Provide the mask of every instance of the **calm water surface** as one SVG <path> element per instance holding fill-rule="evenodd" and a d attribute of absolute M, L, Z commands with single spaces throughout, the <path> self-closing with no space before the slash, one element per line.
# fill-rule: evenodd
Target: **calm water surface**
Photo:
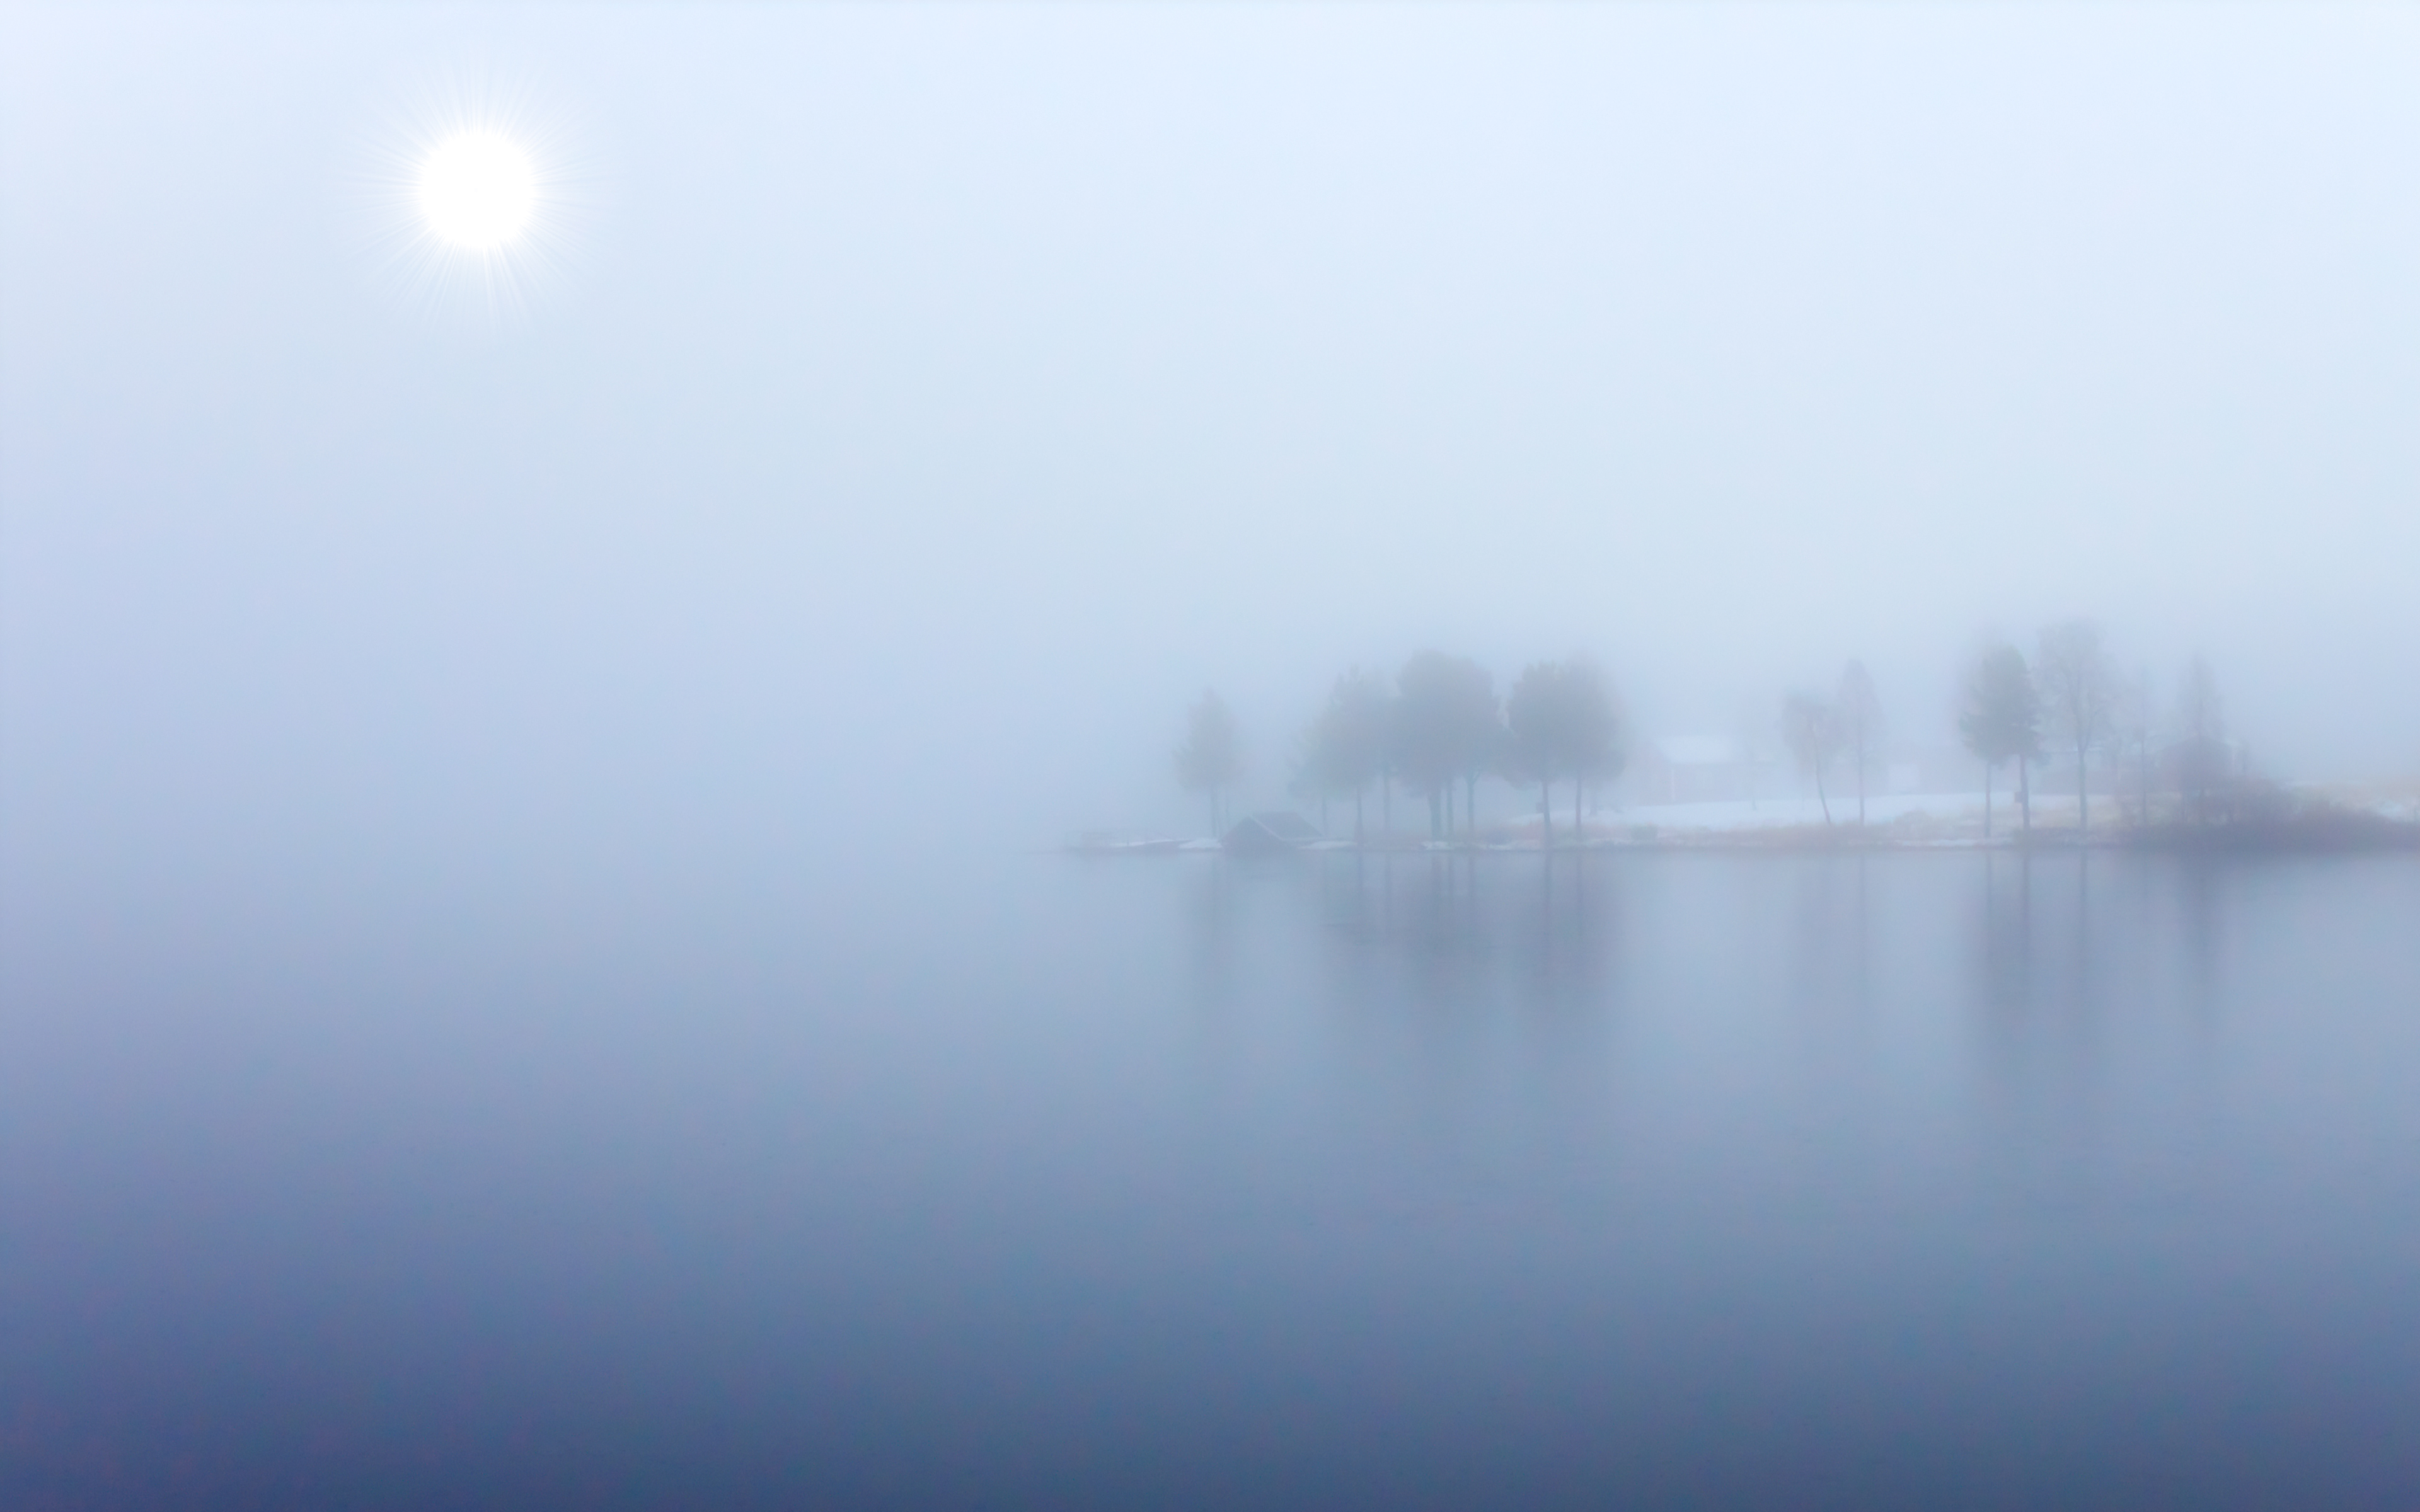
<path fill-rule="evenodd" d="M 237 898 L 105 908 L 29 901 L 8 920 L 0 1036 L 0 1505 L 39 1507 L 1206 1506 L 2369 1507 L 2420 1504 L 2420 863 L 2402 858 L 2213 863 L 2107 856 L 1599 856 L 1086 862 L 1033 856 L 671 881 L 504 901 L 406 901 L 335 888 L 274 906 Z"/>

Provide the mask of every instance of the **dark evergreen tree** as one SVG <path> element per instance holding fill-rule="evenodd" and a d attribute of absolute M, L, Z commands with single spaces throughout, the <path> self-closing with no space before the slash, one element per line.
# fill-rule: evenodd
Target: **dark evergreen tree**
<path fill-rule="evenodd" d="M 1985 764 L 1985 835 L 1992 833 L 1992 772 L 2002 763 L 2012 759 L 2025 764 L 2040 753 L 2040 711 L 2034 681 L 2022 655 L 2012 646 L 2003 643 L 1991 646 L 1976 656 L 1963 680 L 1959 726 L 1963 744 Z M 2029 788 L 2024 819 L 2029 831 Z"/>

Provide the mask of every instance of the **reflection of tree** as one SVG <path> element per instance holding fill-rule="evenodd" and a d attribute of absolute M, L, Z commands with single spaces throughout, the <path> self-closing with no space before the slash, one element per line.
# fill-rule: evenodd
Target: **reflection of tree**
<path fill-rule="evenodd" d="M 2189 856 L 2181 859 L 2181 904 L 2183 915 L 2183 937 L 2193 1007 L 2197 1018 L 2206 1021 L 2213 1015 L 2223 935 L 2220 858 L 2205 856 Z"/>
<path fill-rule="evenodd" d="M 1457 1009 L 1484 1004 L 1512 985 L 1525 997 L 1588 1001 L 1600 988 L 1616 945 L 1616 856 L 1558 853 L 1545 858 L 1437 853 L 1408 855 L 1334 853 L 1316 862 L 1317 914 L 1331 943 L 1357 964 L 1352 980 L 1367 988 L 1373 971 L 1418 1002 Z"/>
<path fill-rule="evenodd" d="M 1980 926 L 1974 964 L 1975 1034 L 1981 1072 L 1982 1153 L 2013 1196 L 2064 1205 L 2106 1200 L 2114 1183 L 2138 1180 L 2147 1120 L 2155 1126 L 2163 1110 L 2154 1103 L 2112 1103 L 2113 1087 L 2139 1099 L 2143 1066 L 2127 1063 L 2155 1043 L 2163 961 L 2174 959 L 2174 942 L 2156 928 L 2154 899 L 2117 885 L 2130 866 L 2144 868 L 2149 885 L 2177 876 L 2164 859 L 2080 849 L 2043 856 L 2025 851 L 1979 856 Z"/>
<path fill-rule="evenodd" d="M 2013 866 L 2014 877 L 2004 876 L 2001 858 L 1987 852 L 1983 857 L 1981 952 L 1983 999 L 1995 1017 L 2023 1014 L 2031 996 L 2032 939 L 2031 916 L 2031 852 L 2019 852 Z"/>
<path fill-rule="evenodd" d="M 2075 918 L 2073 946 L 2074 968 L 2073 972 L 2075 1007 L 2088 1018 L 2096 1008 L 2091 897 L 2091 852 L 2079 847 L 2075 853 Z"/>
<path fill-rule="evenodd" d="M 1190 882 L 1187 914 L 1187 930 L 1191 964 L 1189 978 L 1203 1004 L 1221 1005 L 1233 997 L 1238 932 L 1233 891 L 1236 880 L 1228 865 L 1205 866 Z"/>
<path fill-rule="evenodd" d="M 1530 934 L 1536 945 L 1525 957 L 1529 969 L 1528 995 L 1535 1002 L 1561 1006 L 1596 1004 L 1606 991 L 1607 971 L 1619 945 L 1616 882 L 1622 857 L 1576 851 L 1566 856 L 1546 855 L 1538 864 L 1536 918 Z"/>
<path fill-rule="evenodd" d="M 1792 1000 L 1822 1011 L 1846 1006 L 1861 1013 L 1872 1001 L 1870 876 L 1869 856 L 1860 851 L 1793 858 L 1788 863 L 1792 905 L 1785 981 Z"/>

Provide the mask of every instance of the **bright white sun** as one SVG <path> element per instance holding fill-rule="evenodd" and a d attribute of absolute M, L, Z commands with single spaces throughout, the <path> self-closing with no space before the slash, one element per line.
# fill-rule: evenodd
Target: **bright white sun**
<path fill-rule="evenodd" d="M 443 240 L 469 251 L 489 251 L 508 243 L 529 224 L 537 199 L 536 175 L 529 155 L 514 142 L 491 132 L 473 131 L 443 141 L 422 164 L 418 188 L 419 207 L 430 229 Z"/>

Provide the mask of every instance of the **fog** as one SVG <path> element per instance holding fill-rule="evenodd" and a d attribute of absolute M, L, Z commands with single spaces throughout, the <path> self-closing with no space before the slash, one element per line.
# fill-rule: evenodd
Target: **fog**
<path fill-rule="evenodd" d="M 2420 1504 L 2418 1104 L 2420 380 L 2420 20 L 2384 8 L 1356 6 L 13 7 L 0 22 L 0 1505 L 231 1507 L 2358 1507 Z M 1789 748 L 1705 758 L 1748 727 Z"/>
<path fill-rule="evenodd" d="M 2094 615 L 2121 664 L 2163 679 L 2206 654 L 2263 769 L 2285 778 L 2404 772 L 2420 761 L 2416 285 L 2420 27 L 2382 8 L 16 8 L 0 28 L 0 816 L 19 893 L 353 876 L 590 875 L 846 846 L 1041 845 L 1083 824 L 1171 824 L 1192 812 L 1169 766 L 1188 700 L 1214 686 L 1239 709 L 1264 793 L 1337 671 L 1440 646 L 1511 676 L 1528 659 L 1587 650 L 1607 668 L 1644 733 L 1717 727 L 1865 657 L 1896 730 L 1947 743 L 1954 669 L 1979 634 Z M 400 282 L 364 207 L 417 120 L 508 99 L 577 169 L 578 204 L 501 303 Z"/>

